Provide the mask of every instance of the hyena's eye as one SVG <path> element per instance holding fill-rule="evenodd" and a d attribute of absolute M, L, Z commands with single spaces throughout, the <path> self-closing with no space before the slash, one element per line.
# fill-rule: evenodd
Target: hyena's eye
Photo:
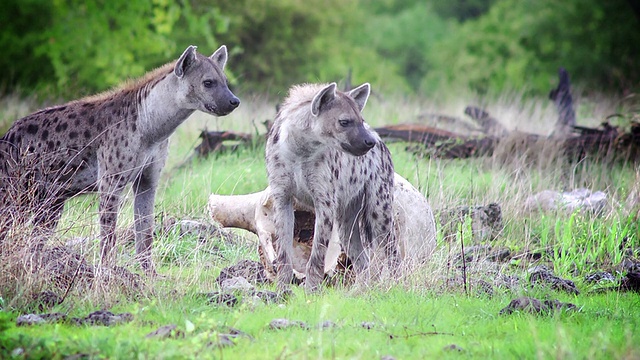
<path fill-rule="evenodd" d="M 347 127 L 351 125 L 354 121 L 349 119 L 343 119 L 338 121 L 341 126 L 343 127 Z"/>
<path fill-rule="evenodd" d="M 208 88 L 212 88 L 216 86 L 217 86 L 217 81 L 213 80 L 204 80 L 203 83 L 204 87 Z"/>

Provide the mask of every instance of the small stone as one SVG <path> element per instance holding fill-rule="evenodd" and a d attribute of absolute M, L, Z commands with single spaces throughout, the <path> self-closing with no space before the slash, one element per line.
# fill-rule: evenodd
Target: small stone
<path fill-rule="evenodd" d="M 250 283 L 254 285 L 266 283 L 269 281 L 267 277 L 265 269 L 262 263 L 250 260 L 241 260 L 235 265 L 227 267 L 221 270 L 219 277 L 215 281 L 221 285 L 223 281 L 235 277 L 243 277 Z"/>
<path fill-rule="evenodd" d="M 451 344 L 444 347 L 443 350 L 448 351 L 450 351 L 461 352 L 465 350 L 461 347 L 455 344 Z"/>
<path fill-rule="evenodd" d="M 48 323 L 54 323 L 58 322 L 65 321 L 67 317 L 64 313 L 48 313 L 46 314 L 27 314 L 19 316 L 16 321 L 17 326 L 23 326 L 28 325 L 26 326 Z"/>
<path fill-rule="evenodd" d="M 40 324 L 44 324 L 45 320 L 40 316 L 36 314 L 26 314 L 18 317 L 16 321 L 16 325 L 19 326 L 28 326 Z"/>
<path fill-rule="evenodd" d="M 580 293 L 573 281 L 567 279 L 563 279 L 554 275 L 549 269 L 544 266 L 535 266 L 529 270 L 530 276 L 529 280 L 532 285 L 539 284 L 548 284 L 552 289 L 564 291 L 576 295 Z"/>
<path fill-rule="evenodd" d="M 308 325 L 305 323 L 301 321 L 284 319 L 275 319 L 271 321 L 269 325 L 271 329 L 278 330 L 294 327 L 299 327 L 304 329 L 308 329 Z"/>
<path fill-rule="evenodd" d="M 218 334 L 218 341 L 216 345 L 218 347 L 228 347 L 235 346 L 235 342 L 233 340 L 234 336 L 233 336 L 229 334 Z"/>
<path fill-rule="evenodd" d="M 248 293 L 254 290 L 256 288 L 251 284 L 243 277 L 237 276 L 230 278 L 226 279 L 221 282 L 221 287 L 223 291 L 228 292 L 235 292 Z"/>
<path fill-rule="evenodd" d="M 370 330 L 375 327 L 376 324 L 373 322 L 362 322 L 361 325 L 364 328 L 368 330 Z"/>
<path fill-rule="evenodd" d="M 225 305 L 229 307 L 233 307 L 238 304 L 238 299 L 234 294 L 216 292 L 206 294 L 209 304 L 221 305 Z"/>
<path fill-rule="evenodd" d="M 129 322 L 133 320 L 133 315 L 129 313 L 115 314 L 105 310 L 98 310 L 88 315 L 84 318 L 72 318 L 71 320 L 73 324 L 80 325 L 94 325 L 111 326 L 125 323 Z"/>
<path fill-rule="evenodd" d="M 165 325 L 150 333 L 145 336 L 147 338 L 161 338 L 159 339 L 184 337 L 184 332 L 178 330 L 176 324 L 171 324 L 169 325 Z"/>
<path fill-rule="evenodd" d="M 276 303 L 283 300 L 283 298 L 277 293 L 272 291 L 264 290 L 254 291 L 253 295 L 266 303 Z"/>
<path fill-rule="evenodd" d="M 337 324 L 332 321 L 328 320 L 324 320 L 320 325 L 320 329 L 330 329 L 339 327 L 337 325 Z"/>
<path fill-rule="evenodd" d="M 569 310 L 576 310 L 576 305 L 569 303 L 563 303 L 557 300 L 546 300 L 542 301 L 534 298 L 526 297 L 521 297 L 511 301 L 508 305 L 499 312 L 500 315 L 506 315 L 511 314 L 516 311 L 528 312 L 534 314 L 550 313 L 554 311 Z"/>
<path fill-rule="evenodd" d="M 611 273 L 605 272 L 594 272 L 596 273 L 587 274 L 585 277 L 585 283 L 592 284 L 593 284 L 605 281 L 610 282 L 615 282 L 615 278 Z"/>

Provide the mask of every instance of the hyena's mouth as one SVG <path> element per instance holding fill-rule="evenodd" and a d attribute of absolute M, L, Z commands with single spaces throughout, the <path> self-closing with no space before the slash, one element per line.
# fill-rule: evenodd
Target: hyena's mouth
<path fill-rule="evenodd" d="M 205 104 L 204 106 L 206 110 L 213 114 L 217 116 L 223 116 L 227 115 L 232 112 L 235 108 L 225 109 L 226 108 L 221 109 L 216 106 L 212 104 Z"/>
<path fill-rule="evenodd" d="M 205 104 L 204 106 L 206 110 L 210 112 L 211 113 L 218 115 L 218 111 L 216 106 L 211 104 Z"/>
<path fill-rule="evenodd" d="M 361 156 L 366 154 L 371 148 L 369 147 L 355 147 L 349 144 L 345 143 L 340 144 L 343 150 L 348 153 L 355 156 Z"/>

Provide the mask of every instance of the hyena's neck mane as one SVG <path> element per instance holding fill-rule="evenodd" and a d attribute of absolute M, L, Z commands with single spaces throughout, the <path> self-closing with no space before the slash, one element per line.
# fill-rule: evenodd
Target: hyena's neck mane
<path fill-rule="evenodd" d="M 302 160 L 310 158 L 325 151 L 327 147 L 319 141 L 313 124 L 316 119 L 308 109 L 310 108 L 310 101 L 294 108 L 287 108 L 281 111 L 278 116 L 278 121 L 276 121 L 276 129 L 282 149 L 295 155 L 295 158 Z"/>
<path fill-rule="evenodd" d="M 146 88 L 151 88 L 168 76 L 173 72 L 175 65 L 175 60 L 150 71 L 138 78 L 126 80 L 124 83 L 109 90 L 77 100 L 79 102 L 100 102 L 107 101 L 116 97 L 120 94 L 124 94 L 134 92 Z"/>
<path fill-rule="evenodd" d="M 191 115 L 195 110 L 188 108 L 176 97 L 179 79 L 173 73 L 176 62 L 171 62 L 149 72 L 138 79 L 130 80 L 112 90 L 79 100 L 79 102 L 105 102 L 112 101 L 118 104 L 125 104 L 133 106 L 137 109 L 135 118 L 128 119 L 137 123 L 137 127 L 145 140 L 149 143 L 158 143 L 168 138 L 183 121 Z"/>

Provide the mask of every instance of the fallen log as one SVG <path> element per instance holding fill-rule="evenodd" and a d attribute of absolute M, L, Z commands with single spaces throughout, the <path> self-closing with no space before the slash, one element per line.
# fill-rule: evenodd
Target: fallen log
<path fill-rule="evenodd" d="M 374 130 L 384 139 L 397 139 L 409 142 L 418 142 L 430 146 L 442 141 L 457 139 L 465 139 L 466 137 L 459 135 L 455 133 L 427 126 L 415 124 L 399 124 L 376 128 Z"/>
<path fill-rule="evenodd" d="M 394 230 L 398 239 L 404 270 L 409 271 L 428 260 L 436 246 L 436 228 L 434 214 L 426 198 L 405 179 L 396 173 L 394 180 Z M 228 196 L 212 194 L 209 199 L 208 208 L 211 217 L 223 226 L 245 229 L 257 235 L 259 240 L 258 254 L 271 280 L 275 277 L 274 263 L 279 245 L 275 241 L 275 226 L 273 208 L 273 201 L 269 187 L 263 191 L 245 195 L 234 195 Z M 302 278 L 310 255 L 314 232 L 315 216 L 312 209 L 305 208 L 294 203 L 295 214 L 293 268 L 298 278 Z M 325 261 L 325 273 L 331 274 L 344 269 L 349 264 L 348 259 L 342 248 L 335 231 L 329 244 Z"/>
<path fill-rule="evenodd" d="M 250 143 L 252 138 L 250 134 L 232 132 L 230 131 L 209 131 L 203 130 L 200 135 L 202 142 L 195 149 L 195 153 L 199 156 L 206 156 L 213 152 L 218 152 L 228 150 L 234 150 L 241 144 Z M 225 145 L 224 142 L 233 141 L 237 144 L 229 145 Z"/>

